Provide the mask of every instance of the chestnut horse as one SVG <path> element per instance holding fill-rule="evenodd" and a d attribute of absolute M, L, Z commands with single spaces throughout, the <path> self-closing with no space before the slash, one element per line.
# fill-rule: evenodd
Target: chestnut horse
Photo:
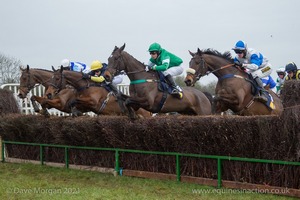
<path fill-rule="evenodd" d="M 77 116 L 78 109 L 86 112 L 91 111 L 97 114 L 108 115 L 122 115 L 125 113 L 117 99 L 112 92 L 108 92 L 105 87 L 105 83 L 96 83 L 93 81 L 85 79 L 82 79 L 82 73 L 74 71 L 63 70 L 63 67 L 57 70 L 52 67 L 53 71 L 53 76 L 51 85 L 47 88 L 46 95 L 50 96 L 54 95 L 66 86 L 66 84 L 70 84 L 72 86 L 77 90 L 77 94 L 76 98 L 72 103 L 72 112 L 73 116 Z M 137 110 L 137 114 L 140 118 L 144 118 L 151 117 L 152 113 L 142 109 Z"/>
<path fill-rule="evenodd" d="M 34 108 L 35 112 L 42 114 L 47 117 L 50 115 L 47 109 L 54 108 L 67 113 L 71 113 L 71 108 L 69 104 L 71 100 L 76 98 L 76 90 L 69 88 L 65 88 L 53 97 L 53 99 L 48 99 L 45 95 L 42 97 L 33 95 L 31 98 L 31 101 Z M 38 84 L 44 85 L 46 91 L 51 83 L 51 79 L 53 75 L 53 72 L 48 70 L 42 69 L 35 69 L 31 68 L 31 70 L 27 64 L 27 68 L 24 69 L 20 67 L 21 72 L 19 92 L 18 96 L 23 99 L 26 98 L 27 94 Z M 42 110 L 39 109 L 36 103 L 36 101 L 42 106 Z"/>
<path fill-rule="evenodd" d="M 181 114 L 196 115 L 211 115 L 211 104 L 205 94 L 194 88 L 183 88 L 183 98 L 181 99 L 174 97 L 166 92 L 161 92 L 158 88 L 160 81 L 158 77 L 158 73 L 154 71 L 145 71 L 146 66 L 124 51 L 125 43 L 121 48 L 115 47 L 111 55 L 108 60 L 108 67 L 105 73 L 105 77 L 108 81 L 112 80 L 114 76 L 118 75 L 121 71 L 125 71 L 131 81 L 130 86 L 130 97 L 126 99 L 125 103 L 129 111 L 129 118 L 134 119 L 133 109 L 142 108 L 155 113 L 160 113 L 177 112 Z"/>
<path fill-rule="evenodd" d="M 272 90 L 268 90 L 272 97 L 275 108 L 271 109 L 261 102 L 254 100 L 254 96 L 251 91 L 253 83 L 248 74 L 235 65 L 230 53 L 229 51 L 222 54 L 215 50 L 209 49 L 202 51 L 198 48 L 197 52 L 195 53 L 190 52 L 192 59 L 190 60 L 188 72 L 185 80 L 186 86 L 194 86 L 195 82 L 199 80 L 203 76 L 212 73 L 219 79 L 215 90 L 216 96 L 215 98 L 216 102 L 216 112 L 220 113 L 230 109 L 235 113 L 241 115 L 268 115 L 272 114 L 279 115 L 283 110 L 283 106 L 281 101 L 277 95 Z"/>

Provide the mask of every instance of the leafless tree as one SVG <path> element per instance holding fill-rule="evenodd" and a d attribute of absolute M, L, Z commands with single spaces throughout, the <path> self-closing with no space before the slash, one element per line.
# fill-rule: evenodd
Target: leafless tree
<path fill-rule="evenodd" d="M 19 83 L 20 71 L 19 67 L 22 65 L 20 60 L 13 57 L 10 57 L 5 55 L 0 52 L 0 85 L 7 83 Z"/>

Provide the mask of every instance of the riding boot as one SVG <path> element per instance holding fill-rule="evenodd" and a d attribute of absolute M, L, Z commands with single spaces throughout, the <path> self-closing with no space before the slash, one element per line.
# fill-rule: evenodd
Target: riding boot
<path fill-rule="evenodd" d="M 256 99 L 261 102 L 263 103 L 267 103 L 268 101 L 268 96 L 267 98 L 268 93 L 267 92 L 264 88 L 262 80 L 258 77 L 257 77 L 254 79 L 259 87 L 259 89 L 258 96 L 255 96 L 254 99 Z"/>
<path fill-rule="evenodd" d="M 110 83 L 109 86 L 110 88 L 113 92 L 117 98 L 120 97 L 121 97 L 121 92 L 120 92 L 115 84 Z"/>
<path fill-rule="evenodd" d="M 175 82 L 170 74 L 169 74 L 166 76 L 165 77 L 167 81 L 170 85 L 172 89 L 172 90 L 171 94 L 174 95 L 179 96 L 177 97 L 182 98 L 183 94 L 182 95 L 182 90 Z"/>
<path fill-rule="evenodd" d="M 121 109 L 122 113 L 126 113 L 126 109 L 124 105 L 124 100 L 122 96 L 122 92 L 118 90 L 117 86 L 114 84 L 110 83 L 109 86 L 114 94 L 119 105 Z"/>

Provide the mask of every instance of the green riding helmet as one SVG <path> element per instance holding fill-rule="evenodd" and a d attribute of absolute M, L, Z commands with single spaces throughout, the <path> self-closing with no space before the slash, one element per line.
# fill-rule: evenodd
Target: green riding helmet
<path fill-rule="evenodd" d="M 148 51 L 151 52 L 155 51 L 160 52 L 161 52 L 161 48 L 162 49 L 160 44 L 156 43 L 154 43 L 150 45 Z"/>

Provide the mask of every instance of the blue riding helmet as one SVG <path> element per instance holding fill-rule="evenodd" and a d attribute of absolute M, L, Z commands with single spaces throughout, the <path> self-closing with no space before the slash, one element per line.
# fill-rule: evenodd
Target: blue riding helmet
<path fill-rule="evenodd" d="M 244 41 L 240 40 L 235 44 L 235 47 L 231 49 L 234 50 L 236 50 L 234 51 L 238 50 L 242 51 L 247 50 L 247 45 Z"/>

